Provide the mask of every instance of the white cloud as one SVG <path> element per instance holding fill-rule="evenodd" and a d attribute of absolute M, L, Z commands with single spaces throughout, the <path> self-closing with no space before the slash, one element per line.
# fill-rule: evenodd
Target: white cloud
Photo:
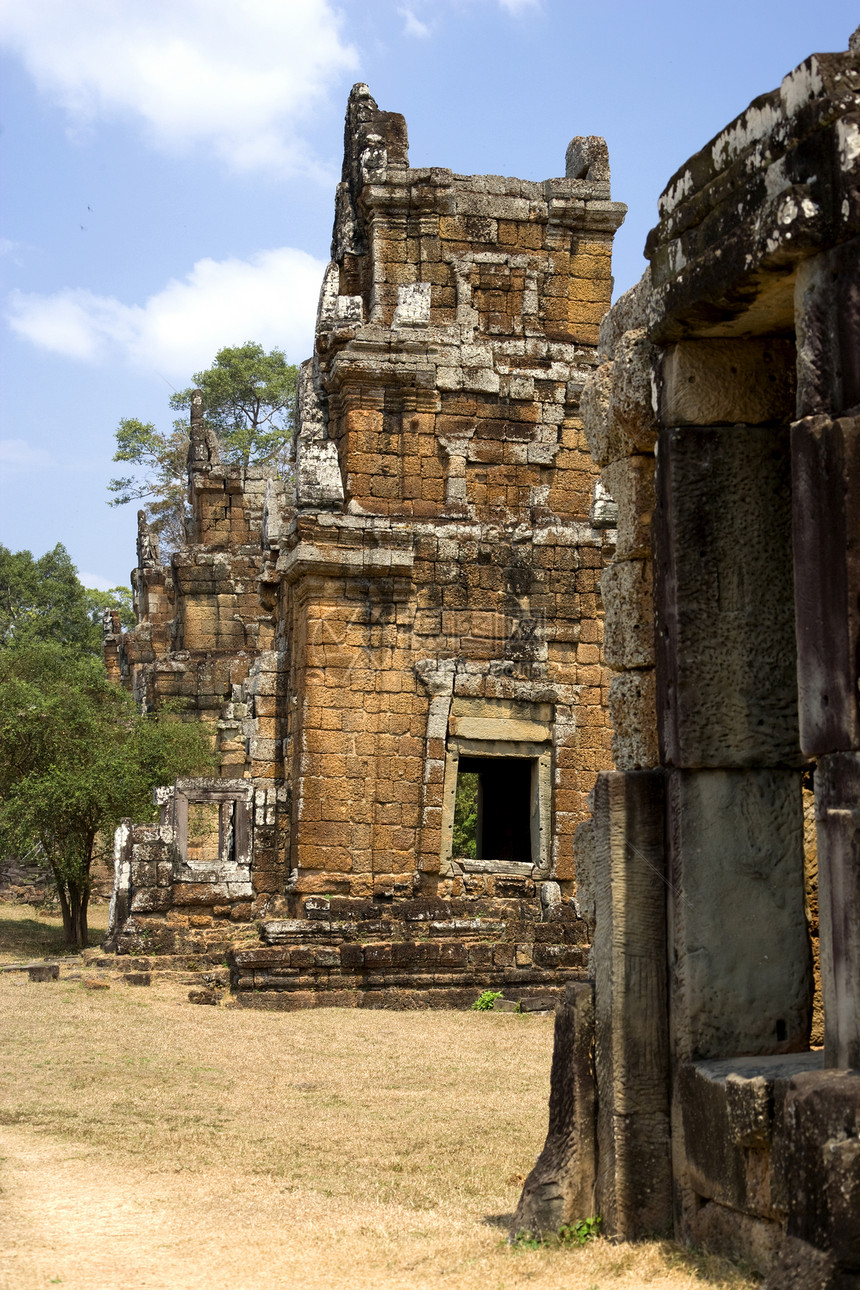
<path fill-rule="evenodd" d="M 12 292 L 8 320 L 13 331 L 39 347 L 75 359 L 93 362 L 115 361 L 118 356 L 135 367 L 160 372 L 185 384 L 193 371 L 208 366 L 219 348 L 255 339 L 266 348 L 284 348 L 291 361 L 299 362 L 312 353 L 315 313 L 325 263 L 300 250 L 286 246 L 257 253 L 251 259 L 199 260 L 184 280 L 172 280 L 140 307 L 84 290 L 68 289 L 47 296 Z"/>
<path fill-rule="evenodd" d="M 48 452 L 42 449 L 34 448 L 23 439 L 6 439 L 0 441 L 0 467 L 5 472 L 45 468 L 54 465 L 54 461 Z"/>
<path fill-rule="evenodd" d="M 154 144 L 178 152 L 208 146 L 238 170 L 275 166 L 289 172 L 315 169 L 300 131 L 319 103 L 359 63 L 354 48 L 342 40 L 342 20 L 326 0 L 146 0 L 0 0 L 0 43 L 19 57 L 43 93 L 65 110 L 74 126 L 85 125 L 101 116 L 132 115 L 142 119 Z"/>
<path fill-rule="evenodd" d="M 541 6 L 540 0 L 498 0 L 501 8 L 512 15 L 517 16 L 521 15 L 530 10 L 540 10 Z"/>
<path fill-rule="evenodd" d="M 101 575 L 89 572 L 78 571 L 78 580 L 86 588 L 103 592 L 113 590 L 115 584 Z"/>
<path fill-rule="evenodd" d="M 22 266 L 23 262 L 22 251 L 29 249 L 25 243 L 18 242 L 8 238 L 0 237 L 0 259 L 8 259 L 17 266 Z"/>
<path fill-rule="evenodd" d="M 398 12 L 404 20 L 404 31 L 406 35 L 423 39 L 428 38 L 431 34 L 431 27 L 426 23 L 422 21 L 407 7 L 399 7 Z"/>

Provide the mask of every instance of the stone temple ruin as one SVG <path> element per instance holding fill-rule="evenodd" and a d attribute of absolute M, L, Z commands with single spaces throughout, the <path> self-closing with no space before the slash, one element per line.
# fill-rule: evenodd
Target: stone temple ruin
<path fill-rule="evenodd" d="M 222 467 L 198 405 L 192 415 L 189 478 L 194 517 L 187 544 L 163 566 L 143 529 L 135 578 L 139 626 L 126 636 L 107 623 L 106 655 L 116 675 L 150 706 L 174 696 L 212 726 L 222 777 L 165 789 L 161 824 L 120 830 L 111 938 L 120 952 L 219 953 L 229 946 L 236 1000 L 264 1005 L 460 1003 L 489 986 L 528 995 L 559 993 L 548 1139 L 521 1196 L 514 1229 L 540 1231 L 600 1212 L 608 1232 L 627 1238 L 669 1234 L 752 1261 L 773 1290 L 855 1290 L 860 1284 L 860 166 L 860 31 L 845 54 L 812 56 L 686 163 L 664 190 L 642 281 L 609 311 L 611 240 L 625 209 L 610 200 L 606 146 L 592 137 L 570 144 L 566 178 L 539 184 L 408 168 L 403 118 L 379 111 L 362 85 L 350 97 L 331 264 L 323 284 L 314 359 L 302 368 L 293 496 L 282 481 Z M 474 858 L 453 854 L 453 805 L 459 775 L 478 773 L 482 803 Z"/>
<path fill-rule="evenodd" d="M 591 819 L 576 834 L 577 881 L 591 899 L 592 982 L 568 985 L 558 1021 L 549 1137 L 521 1198 L 516 1224 L 543 1229 L 594 1211 L 624 1238 L 669 1233 L 752 1261 L 775 1290 L 846 1290 L 860 1281 L 860 571 L 860 31 L 847 54 L 813 56 L 752 105 L 674 175 L 660 199 L 660 222 L 647 239 L 648 272 L 601 323 L 599 366 L 581 399 L 588 444 L 619 510 L 615 559 L 603 578 L 606 660 L 613 671 L 615 769 L 598 774 Z M 813 768 L 824 1046 L 809 1050 L 814 967 L 804 902 L 804 792 Z"/>
<path fill-rule="evenodd" d="M 232 955 L 234 989 L 250 1004 L 447 1004 L 470 1001 L 486 987 L 555 993 L 565 980 L 584 977 L 586 928 L 573 903 L 573 831 L 585 818 L 597 771 L 612 765 L 598 584 L 614 547 L 613 506 L 601 497 L 579 416 L 580 391 L 597 364 L 598 325 L 610 302 L 612 239 L 626 209 L 610 200 L 608 157 L 601 138 L 575 138 L 567 152 L 567 178 L 535 183 L 409 167 L 404 118 L 379 109 L 361 84 L 349 99 L 332 253 L 321 291 L 314 358 L 302 367 L 296 414 L 294 485 L 222 464 L 198 399 L 192 409 L 188 466 L 192 519 L 187 544 L 164 565 L 143 525 L 134 580 L 139 626 L 126 636 L 109 630 L 105 646 L 113 671 L 150 707 L 172 699 L 212 726 L 222 777 L 180 784 L 164 796 L 161 826 L 128 826 L 121 836 L 112 936 L 118 950 Z M 457 776 L 477 775 L 480 788 L 475 855 L 458 855 L 453 845 Z"/>

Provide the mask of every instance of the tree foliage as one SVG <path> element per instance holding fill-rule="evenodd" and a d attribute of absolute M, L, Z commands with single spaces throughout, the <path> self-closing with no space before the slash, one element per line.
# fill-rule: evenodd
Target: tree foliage
<path fill-rule="evenodd" d="M 170 396 L 171 409 L 188 413 L 194 389 L 202 390 L 204 419 L 218 437 L 224 462 L 251 466 L 272 466 L 283 474 L 287 469 L 287 453 L 292 431 L 292 414 L 298 370 L 287 362 L 286 355 L 277 348 L 267 353 L 260 344 L 248 341 L 241 346 L 219 349 L 211 367 L 192 376 L 193 385 Z M 142 500 L 149 525 L 174 548 L 183 543 L 186 506 L 186 459 L 188 444 L 188 416 L 175 420 L 169 434 L 133 418 L 122 418 L 116 433 L 117 447 L 113 460 L 135 466 L 135 474 L 112 479 L 108 485 L 114 506 Z"/>
<path fill-rule="evenodd" d="M 106 610 L 112 610 L 118 613 L 121 625 L 125 630 L 135 626 L 136 618 L 133 607 L 133 595 L 130 587 L 116 586 L 105 591 L 84 587 L 88 614 L 93 624 L 98 625 L 100 637 L 103 615 Z"/>
<path fill-rule="evenodd" d="M 79 581 L 75 567 L 65 547 L 59 544 L 36 560 L 29 550 L 14 552 L 0 545 L 0 647 L 34 640 L 47 641 L 91 653 L 100 650 L 101 628 L 94 625 L 86 590 Z"/>
<path fill-rule="evenodd" d="M 185 539 L 186 498 L 187 490 L 186 463 L 188 448 L 188 425 L 178 419 L 169 435 L 159 431 L 153 423 L 145 423 L 133 418 L 122 418 L 116 432 L 117 449 L 112 461 L 129 463 L 136 468 L 136 474 L 114 478 L 109 481 L 108 490 L 114 495 L 108 504 L 112 506 L 124 505 L 134 500 L 143 500 L 148 523 L 159 536 L 164 538 L 172 549 L 180 548 Z"/>
<path fill-rule="evenodd" d="M 51 868 L 60 900 L 67 943 L 81 947 L 87 945 L 87 910 L 92 862 L 100 850 L 109 851 L 113 830 L 123 817 L 152 818 L 152 789 L 181 775 L 208 769 L 213 764 L 204 727 L 197 723 L 182 723 L 166 713 L 141 715 L 129 693 L 110 682 L 99 659 L 51 641 L 40 642 L 30 639 L 0 651 L 0 842 L 9 852 L 22 854 L 38 846 Z"/>
<path fill-rule="evenodd" d="M 153 788 L 182 775 L 209 769 L 213 763 L 205 728 L 198 723 L 183 723 L 168 712 L 142 715 L 129 694 L 109 681 L 100 655 L 102 610 L 115 607 L 127 623 L 130 616 L 130 590 L 120 587 L 104 593 L 83 588 L 66 549 L 60 544 L 36 560 L 29 551 L 13 552 L 0 546 L 0 846 L 8 853 L 25 854 L 37 849 L 51 869 L 61 903 L 67 942 L 81 947 L 87 944 L 87 910 L 92 862 L 100 850 L 110 850 L 112 830 L 123 817 L 151 818 Z"/>
<path fill-rule="evenodd" d="M 476 772 L 461 772 L 457 778 L 454 814 L 452 855 L 456 858 L 476 859 L 477 841 L 479 778 Z"/>
<path fill-rule="evenodd" d="M 79 581 L 76 569 L 65 547 L 59 544 L 37 559 L 27 550 L 13 552 L 0 544 L 0 648 L 31 641 L 49 641 L 94 655 L 101 655 L 102 617 L 105 609 L 117 610 L 123 627 L 134 626 L 131 588 L 119 586 L 103 591 L 84 587 Z"/>
<path fill-rule="evenodd" d="M 194 390 L 199 388 L 203 395 L 204 418 L 218 436 L 224 460 L 248 466 L 274 465 L 282 472 L 287 469 L 287 451 L 291 437 L 297 374 L 296 367 L 289 364 L 283 351 L 275 348 L 267 354 L 259 343 L 247 342 L 243 346 L 220 349 L 210 369 L 193 374 L 192 386 L 173 395 L 169 404 L 176 410 L 189 410 Z"/>

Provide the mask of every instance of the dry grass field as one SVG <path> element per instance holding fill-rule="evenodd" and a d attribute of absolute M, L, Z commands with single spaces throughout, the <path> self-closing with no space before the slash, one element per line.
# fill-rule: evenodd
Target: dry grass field
<path fill-rule="evenodd" d="M 58 909 L 47 910 L 30 905 L 0 902 L 0 964 L 49 957 L 67 957 L 74 953 L 65 947 L 62 928 L 62 918 Z M 89 911 L 89 943 L 91 947 L 99 945 L 105 938 L 108 922 L 108 903 L 100 902 L 91 904 Z"/>
<path fill-rule="evenodd" d="M 56 983 L 34 984 L 18 973 L 0 974 L 0 1286 L 5 1290 L 62 1286 L 69 1290 L 319 1290 L 330 1287 L 576 1290 L 691 1289 L 742 1290 L 754 1283 L 718 1260 L 694 1256 L 668 1244 L 627 1247 L 600 1240 L 581 1248 L 512 1249 L 505 1240 L 509 1218 L 544 1136 L 553 1018 L 469 1013 L 397 1013 L 332 1009 L 284 1014 L 190 1005 L 179 982 L 134 988 L 114 978 L 108 990 L 88 990 L 70 963 Z M 11 922 L 40 921 L 33 910 L 16 915 L 0 908 L 0 937 Z M 2 958 L 17 957 L 4 942 Z"/>

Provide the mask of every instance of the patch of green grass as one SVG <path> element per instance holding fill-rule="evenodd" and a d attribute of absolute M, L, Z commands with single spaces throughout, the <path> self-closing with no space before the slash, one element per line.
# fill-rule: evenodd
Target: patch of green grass
<path fill-rule="evenodd" d="M 492 1010 L 496 1000 L 502 996 L 502 991 L 485 990 L 471 1006 L 471 1010 L 481 1011 Z"/>

